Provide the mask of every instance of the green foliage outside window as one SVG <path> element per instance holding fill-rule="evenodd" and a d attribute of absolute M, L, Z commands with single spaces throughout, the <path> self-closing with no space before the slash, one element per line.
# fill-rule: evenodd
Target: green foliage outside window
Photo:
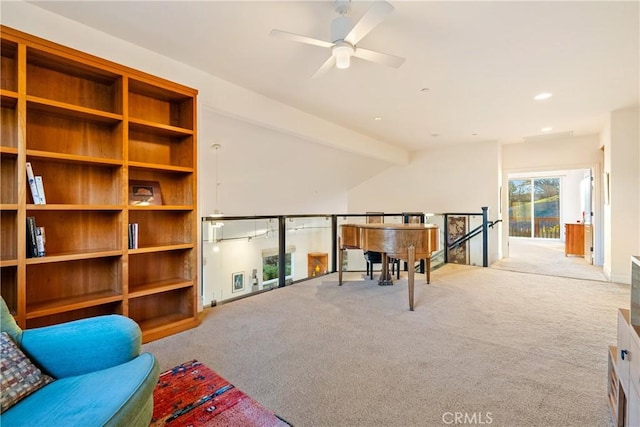
<path fill-rule="evenodd" d="M 527 237 L 550 238 L 558 239 L 560 235 L 560 178 L 539 178 L 537 179 L 509 179 L 509 235 L 516 237 Z"/>
<path fill-rule="evenodd" d="M 272 256 L 268 256 L 263 258 L 263 281 L 266 281 L 278 278 L 278 255 L 274 255 Z M 291 264 L 292 258 L 291 253 L 285 253 L 285 277 L 290 276 L 292 271 Z"/>

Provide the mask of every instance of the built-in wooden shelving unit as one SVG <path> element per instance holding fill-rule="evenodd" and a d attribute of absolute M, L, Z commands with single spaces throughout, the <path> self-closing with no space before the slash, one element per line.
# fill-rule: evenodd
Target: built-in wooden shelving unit
<path fill-rule="evenodd" d="M 171 82 L 2 26 L 0 57 L 0 274 L 1 293 L 22 328 L 38 327 L 96 315 L 116 313 L 125 315 L 140 323 L 144 342 L 197 326 L 196 250 L 197 229 L 196 194 L 196 90 Z M 130 188 L 133 181 L 154 182 L 161 190 L 163 205 L 138 206 L 130 204 Z M 46 256 L 27 259 L 26 217 L 35 217 L 37 225 L 46 229 Z M 34 204 L 26 177 L 26 162 L 31 163 L 34 173 L 43 177 L 47 204 Z M 129 223 L 138 223 L 139 243 L 137 249 L 129 249 Z"/>

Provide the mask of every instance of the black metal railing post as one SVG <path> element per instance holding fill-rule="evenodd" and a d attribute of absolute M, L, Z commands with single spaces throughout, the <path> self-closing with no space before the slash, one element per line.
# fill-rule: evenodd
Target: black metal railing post
<path fill-rule="evenodd" d="M 335 272 L 337 271 L 338 247 L 338 235 L 337 216 L 332 214 L 331 219 L 332 241 L 331 269 L 331 272 Z"/>
<path fill-rule="evenodd" d="M 489 263 L 488 262 L 488 237 L 489 239 L 488 232 L 488 207 L 482 207 L 482 215 L 483 221 L 482 225 L 483 241 L 483 267 L 488 267 Z"/>
<path fill-rule="evenodd" d="M 444 245 L 444 263 L 448 263 L 449 245 L 450 243 L 448 237 L 449 236 L 448 229 L 448 216 L 447 214 L 443 214 L 443 223 Z"/>
<path fill-rule="evenodd" d="M 284 287 L 286 282 L 286 216 L 278 216 L 279 230 L 278 267 L 278 287 Z"/>

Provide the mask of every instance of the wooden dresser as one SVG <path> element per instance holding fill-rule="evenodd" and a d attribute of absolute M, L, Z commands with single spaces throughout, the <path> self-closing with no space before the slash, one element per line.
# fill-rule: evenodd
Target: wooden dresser
<path fill-rule="evenodd" d="M 584 238 L 584 224 L 580 223 L 569 223 L 565 225 L 565 256 L 571 255 L 575 255 L 584 256 L 585 239 Z"/>

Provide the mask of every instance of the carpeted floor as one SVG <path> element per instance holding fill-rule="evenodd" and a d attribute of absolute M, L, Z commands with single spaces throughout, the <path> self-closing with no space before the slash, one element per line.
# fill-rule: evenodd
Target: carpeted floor
<path fill-rule="evenodd" d="M 607 281 L 601 267 L 589 264 L 582 256 L 565 256 L 565 243 L 557 240 L 510 238 L 509 243 L 509 256 L 491 264 L 491 268 L 497 268 L 506 270 L 573 278 L 589 280 Z"/>
<path fill-rule="evenodd" d="M 357 274 L 348 275 L 349 282 L 338 288 L 336 273 L 206 310 L 202 326 L 143 346 L 156 355 L 163 370 L 195 357 L 295 426 L 429 426 L 452 425 L 458 413 L 468 421 L 495 426 L 607 426 L 611 423 L 606 400 L 607 345 L 615 343 L 617 307 L 629 307 L 629 286 L 610 283 L 449 264 L 433 272 L 431 285 L 425 285 L 423 275 L 417 275 L 415 312 L 408 312 L 406 277 L 393 286 L 381 287 Z"/>

